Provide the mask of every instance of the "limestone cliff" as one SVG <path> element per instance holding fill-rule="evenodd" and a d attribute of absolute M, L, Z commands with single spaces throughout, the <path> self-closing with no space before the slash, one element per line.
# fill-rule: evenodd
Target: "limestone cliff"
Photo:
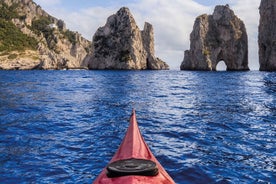
<path fill-rule="evenodd" d="M 0 43 L 3 42 L 2 47 L 0 46 L 0 69 L 69 69 L 84 68 L 88 66 L 84 64 L 86 56 L 91 52 L 91 42 L 83 38 L 79 33 L 68 30 L 64 22 L 51 16 L 38 5 L 31 0 L 1 0 L 0 5 L 1 12 L 0 15 L 0 23 L 4 24 L 6 29 L 13 26 L 15 27 L 10 29 L 17 31 L 12 33 L 7 30 L 0 32 Z M 25 39 L 22 43 L 17 43 L 22 39 L 12 38 L 13 34 L 16 37 L 21 37 Z M 12 47 L 11 43 L 16 43 L 17 47 Z M 26 43 L 27 47 L 21 47 Z M 27 44 L 31 41 L 32 44 Z"/>
<path fill-rule="evenodd" d="M 93 52 L 91 60 L 89 60 L 89 69 L 137 69 L 139 70 L 144 69 L 167 69 L 169 68 L 167 64 L 158 58 L 154 57 L 154 43 L 153 28 L 151 24 L 145 23 L 143 31 L 140 31 L 135 21 L 128 8 L 123 7 L 115 14 L 109 17 L 106 22 L 105 26 L 99 28 L 96 32 L 93 37 Z"/>
<path fill-rule="evenodd" d="M 184 59 L 180 67 L 181 70 L 202 70 L 215 71 L 218 63 L 222 60 L 224 61 L 227 67 L 227 70 L 249 70 L 248 65 L 248 42 L 246 30 L 244 23 L 239 19 L 229 7 L 228 5 L 224 6 L 216 6 L 214 11 L 212 15 L 208 15 L 204 14 L 196 18 L 194 25 L 193 30 L 190 36 L 190 50 L 185 51 Z"/>
<path fill-rule="evenodd" d="M 263 71 L 276 71 L 276 18 L 276 0 L 262 0 L 260 6 L 259 10 L 260 14 L 259 31 L 259 36 L 258 40 L 259 46 L 259 56 L 260 70 Z"/>

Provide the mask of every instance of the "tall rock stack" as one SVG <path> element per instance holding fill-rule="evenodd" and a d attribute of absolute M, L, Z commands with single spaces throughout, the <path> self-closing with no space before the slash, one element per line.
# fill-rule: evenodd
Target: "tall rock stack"
<path fill-rule="evenodd" d="M 259 47 L 259 56 L 260 70 L 263 71 L 276 71 L 276 18 L 276 0 L 262 0 L 260 6 L 259 10 L 260 14 L 259 31 L 259 41 L 258 39 Z"/>
<path fill-rule="evenodd" d="M 190 36 L 190 50 L 185 51 L 184 59 L 180 67 L 181 70 L 200 70 L 215 71 L 218 63 L 222 60 L 224 61 L 227 67 L 227 70 L 249 70 L 248 65 L 248 40 L 245 26 L 242 20 L 239 19 L 229 7 L 228 5 L 222 6 L 221 5 L 215 7 L 214 13 L 212 15 L 208 15 L 204 14 L 196 18 L 194 25 L 193 30 Z"/>
<path fill-rule="evenodd" d="M 93 37 L 93 53 L 88 65 L 89 69 L 117 69 L 124 70 L 135 69 L 139 70 L 148 69 L 167 69 L 169 68 L 167 64 L 154 56 L 154 47 L 153 28 L 151 24 L 145 22 L 144 30 L 140 31 L 135 21 L 128 8 L 124 7 L 115 14 L 109 17 L 106 22 L 105 26 L 99 28 L 96 32 Z"/>

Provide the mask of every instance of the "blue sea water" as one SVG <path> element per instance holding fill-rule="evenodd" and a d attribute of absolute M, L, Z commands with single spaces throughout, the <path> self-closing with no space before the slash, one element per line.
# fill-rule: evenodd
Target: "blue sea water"
<path fill-rule="evenodd" d="M 216 183 L 220 184 L 237 183 L 276 183 L 276 73 L 270 73 L 254 71 L 246 72 L 199 72 L 177 71 L 0 71 L 0 183 L 92 183 L 97 176 L 109 161 L 117 149 L 128 127 L 128 121 L 132 108 L 136 109 L 137 118 L 142 134 L 154 154 L 163 166 L 178 184 Z"/>

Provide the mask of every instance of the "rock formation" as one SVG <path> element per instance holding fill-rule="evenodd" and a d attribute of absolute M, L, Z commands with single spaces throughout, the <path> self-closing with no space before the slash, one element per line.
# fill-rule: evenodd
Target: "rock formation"
<path fill-rule="evenodd" d="M 276 0 L 262 0 L 260 6 L 259 10 L 260 14 L 259 31 L 259 56 L 260 70 L 263 71 L 276 71 L 276 18 Z"/>
<path fill-rule="evenodd" d="M 109 17 L 106 22 L 105 26 L 99 28 L 96 32 L 93 37 L 93 49 L 94 51 L 90 60 L 89 61 L 89 69 L 135 69 L 139 70 L 146 69 L 168 69 L 168 65 L 164 62 L 158 58 L 154 57 L 154 43 L 153 28 L 151 24 L 145 23 L 143 31 L 140 31 L 135 21 L 128 8 L 123 7 L 115 14 Z"/>
<path fill-rule="evenodd" d="M 1 0 L 0 5 L 1 12 L 0 19 L 4 24 L 8 24 L 12 23 L 16 26 L 15 29 L 27 36 L 36 40 L 37 44 L 31 49 L 26 47 L 24 50 L 15 48 L 11 49 L 3 47 L 0 51 L 0 69 L 66 69 L 87 68 L 87 63 L 85 63 L 92 51 L 91 49 L 92 43 L 81 36 L 79 33 L 68 30 L 64 22 L 53 17 L 46 12 L 38 5 L 31 0 Z"/>
<path fill-rule="evenodd" d="M 248 42 L 247 35 L 244 23 L 239 19 L 229 7 L 228 5 L 224 6 L 216 6 L 213 15 L 208 15 L 204 14 L 196 18 L 194 25 L 193 30 L 190 36 L 190 50 L 185 51 L 184 59 L 180 67 L 181 70 L 202 70 L 215 71 L 218 63 L 222 60 L 224 61 L 227 67 L 227 70 L 249 70 L 248 65 Z"/>

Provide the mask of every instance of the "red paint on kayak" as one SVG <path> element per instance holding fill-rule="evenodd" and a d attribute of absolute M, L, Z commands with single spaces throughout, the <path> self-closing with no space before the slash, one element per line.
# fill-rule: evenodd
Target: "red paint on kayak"
<path fill-rule="evenodd" d="M 134 109 L 130 119 L 130 124 L 127 131 L 125 136 L 119 148 L 113 157 L 110 162 L 111 163 L 115 161 L 134 158 L 139 159 L 147 159 L 155 162 L 157 165 L 159 171 L 158 175 L 154 176 L 138 176 L 134 175 L 124 176 L 112 178 L 108 178 L 106 174 L 107 172 L 106 167 L 96 179 L 93 184 L 172 184 L 176 183 L 173 180 L 157 160 L 150 150 L 143 138 L 141 134 L 137 122 Z"/>

